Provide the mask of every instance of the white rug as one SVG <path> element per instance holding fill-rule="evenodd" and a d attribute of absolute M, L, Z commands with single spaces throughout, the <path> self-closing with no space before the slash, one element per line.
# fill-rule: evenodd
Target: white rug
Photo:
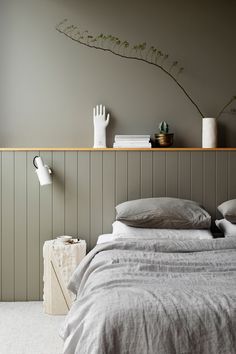
<path fill-rule="evenodd" d="M 42 302 L 0 302 L 0 354 L 61 354 L 62 352 L 63 343 L 58 334 L 58 331 L 64 319 L 64 316 L 54 316 L 43 314 Z"/>

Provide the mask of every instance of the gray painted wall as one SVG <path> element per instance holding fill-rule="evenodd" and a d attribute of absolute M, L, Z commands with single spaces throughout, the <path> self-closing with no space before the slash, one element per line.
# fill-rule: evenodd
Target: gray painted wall
<path fill-rule="evenodd" d="M 83 47 L 56 32 L 55 24 L 66 18 L 95 34 L 102 32 L 112 34 L 135 43 L 146 41 L 152 45 L 159 46 L 164 52 L 168 52 L 174 60 L 180 60 L 185 68 L 182 78 L 182 82 L 199 104 L 207 116 L 214 116 L 227 99 L 236 93 L 235 81 L 236 75 L 235 23 L 236 4 L 234 0 L 221 1 L 205 0 L 192 1 L 154 0 L 140 1 L 81 0 L 0 0 L 1 48 L 0 79 L 0 145 L 10 147 L 62 147 L 90 147 L 93 141 L 92 106 L 103 102 L 111 111 L 112 121 L 108 129 L 108 142 L 111 147 L 114 133 L 153 133 L 157 131 L 157 123 L 166 119 L 175 133 L 175 146 L 201 146 L 201 119 L 195 109 L 172 81 L 160 71 L 146 64 L 122 59 L 109 54 Z M 226 112 L 220 119 L 220 146 L 235 146 L 236 126 L 236 116 Z"/>
<path fill-rule="evenodd" d="M 46 163 L 54 169 L 53 185 L 40 188 L 32 163 L 32 159 L 39 151 L 31 152 L 4 152 L 0 153 L 0 281 L 0 300 L 4 301 L 21 300 L 37 300 L 41 298 L 43 286 L 42 279 L 43 268 L 42 249 L 44 241 L 60 235 L 67 234 L 86 239 L 89 249 L 95 245 L 98 235 L 104 233 L 109 233 L 115 216 L 115 205 L 124 201 L 142 197 L 161 196 L 179 197 L 196 200 L 204 205 L 214 218 L 218 216 L 215 207 L 225 200 L 236 197 L 236 151 L 175 151 L 171 152 L 149 151 L 103 151 L 77 152 L 65 151 L 55 152 L 49 151 L 40 153 Z"/>

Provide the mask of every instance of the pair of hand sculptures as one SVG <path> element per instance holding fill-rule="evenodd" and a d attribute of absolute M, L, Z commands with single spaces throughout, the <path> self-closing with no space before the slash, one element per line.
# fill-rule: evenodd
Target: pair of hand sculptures
<path fill-rule="evenodd" d="M 97 106 L 93 108 L 93 114 L 94 134 L 94 148 L 106 148 L 106 128 L 109 123 L 110 116 L 109 112 L 106 117 L 105 106 L 99 105 L 97 105 Z"/>

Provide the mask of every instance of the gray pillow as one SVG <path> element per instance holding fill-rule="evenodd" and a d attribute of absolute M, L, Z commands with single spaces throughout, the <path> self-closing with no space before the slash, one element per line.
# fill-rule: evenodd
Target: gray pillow
<path fill-rule="evenodd" d="M 225 219 L 220 219 L 222 220 L 216 220 L 215 222 L 217 227 L 223 232 L 225 237 L 229 237 L 233 236 L 236 237 L 236 224 L 234 224 Z"/>
<path fill-rule="evenodd" d="M 224 217 L 226 219 L 232 223 L 236 223 L 236 199 L 232 199 L 222 203 L 222 204 L 218 206 L 218 209 L 219 211 Z"/>
<path fill-rule="evenodd" d="M 211 225 L 211 215 L 197 203 L 193 201 L 174 198 L 162 197 L 164 198 L 149 198 L 130 201 L 125 202 L 116 206 L 116 211 L 117 213 L 116 220 L 121 221 L 127 225 L 135 227 L 150 228 L 182 229 L 208 229 Z"/>

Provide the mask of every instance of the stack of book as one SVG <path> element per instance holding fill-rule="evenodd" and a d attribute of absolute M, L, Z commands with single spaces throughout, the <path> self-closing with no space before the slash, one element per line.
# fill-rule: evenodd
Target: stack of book
<path fill-rule="evenodd" d="M 113 143 L 113 148 L 151 148 L 150 137 L 150 135 L 116 135 L 115 138 L 114 145 Z"/>

